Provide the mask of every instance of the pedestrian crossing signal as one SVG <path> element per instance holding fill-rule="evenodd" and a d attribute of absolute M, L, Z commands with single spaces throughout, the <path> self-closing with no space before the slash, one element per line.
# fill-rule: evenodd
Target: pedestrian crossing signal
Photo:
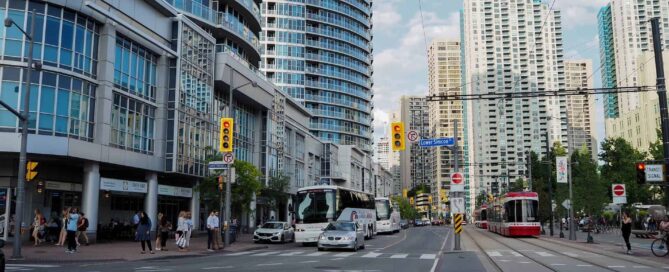
<path fill-rule="evenodd" d="M 391 140 L 392 150 L 395 151 L 400 151 L 405 150 L 405 136 L 404 123 L 402 122 L 395 122 L 391 123 Z"/>
<path fill-rule="evenodd" d="M 39 172 L 35 171 L 37 166 L 38 166 L 38 162 L 29 161 L 26 165 L 26 175 L 25 177 L 26 181 L 30 181 L 34 180 L 38 173 Z"/>
<path fill-rule="evenodd" d="M 220 123 L 220 136 L 219 140 L 220 144 L 219 147 L 219 151 L 223 153 L 229 152 L 233 152 L 233 126 L 234 122 L 233 118 L 221 118 Z"/>

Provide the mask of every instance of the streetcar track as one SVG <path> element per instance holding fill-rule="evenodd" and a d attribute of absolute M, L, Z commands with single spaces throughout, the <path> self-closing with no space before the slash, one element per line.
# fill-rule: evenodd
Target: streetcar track
<path fill-rule="evenodd" d="M 548 269 L 548 270 L 557 272 L 560 271 L 555 269 L 549 265 L 534 258 L 529 256 L 529 255 L 515 249 L 498 239 L 492 237 L 494 236 L 490 235 L 495 233 L 487 233 L 489 231 L 485 230 L 487 231 L 477 231 L 481 233 L 485 233 L 483 236 L 485 236 L 490 239 L 503 246 L 514 252 L 518 252 L 518 254 L 519 254 L 534 262 L 535 263 Z M 493 259 L 486 253 L 488 252 L 483 251 L 483 253 L 491 259 Z M 605 268 L 609 271 L 611 269 Z M 473 230 L 476 231 L 478 230 Z"/>
<path fill-rule="evenodd" d="M 470 234 L 466 231 L 462 232 L 471 239 L 470 240 L 474 242 L 474 243 L 482 254 L 486 256 L 487 260 L 497 269 L 497 271 L 503 272 L 504 271 L 494 259 L 491 259 L 493 258 L 489 256 L 476 239 L 474 239 L 472 235 L 468 235 Z"/>

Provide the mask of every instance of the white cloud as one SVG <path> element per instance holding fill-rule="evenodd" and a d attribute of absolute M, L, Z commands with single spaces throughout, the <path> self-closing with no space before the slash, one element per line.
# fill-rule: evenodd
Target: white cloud
<path fill-rule="evenodd" d="M 387 114 L 399 109 L 399 98 L 403 95 L 423 95 L 427 94 L 428 67 L 425 40 L 421 23 L 420 13 L 416 13 L 405 27 L 405 33 L 398 33 L 396 42 L 389 47 L 376 52 L 374 56 L 374 79 L 375 83 L 374 90 L 375 94 L 374 101 L 376 110 Z M 435 38 L 459 39 L 459 16 L 457 12 L 447 14 L 445 18 L 439 16 L 433 12 L 424 12 L 425 34 L 428 43 Z M 383 124 L 381 120 L 375 119 L 375 139 L 381 137 L 383 133 Z"/>
<path fill-rule="evenodd" d="M 372 18 L 374 25 L 374 31 L 388 31 L 394 29 L 394 27 L 398 26 L 402 18 L 401 14 L 397 10 L 395 1 L 390 1 L 386 0 L 374 4 L 374 12 Z"/>
<path fill-rule="evenodd" d="M 554 0 L 555 2 L 554 10 L 560 10 L 562 17 L 562 24 L 565 29 L 571 29 L 583 26 L 597 26 L 597 15 L 600 8 L 605 6 L 610 0 Z"/>

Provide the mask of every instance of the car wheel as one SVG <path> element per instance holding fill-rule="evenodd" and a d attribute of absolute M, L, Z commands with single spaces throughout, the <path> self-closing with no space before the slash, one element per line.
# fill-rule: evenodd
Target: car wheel
<path fill-rule="evenodd" d="M 360 249 L 365 249 L 365 244 L 363 243 L 360 247 Z"/>
<path fill-rule="evenodd" d="M 353 250 L 355 252 L 357 252 L 359 247 L 358 248 L 358 243 L 356 238 L 355 243 Z"/>

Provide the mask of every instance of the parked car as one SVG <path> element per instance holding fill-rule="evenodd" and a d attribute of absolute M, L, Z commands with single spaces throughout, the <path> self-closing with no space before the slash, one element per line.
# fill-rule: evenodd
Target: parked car
<path fill-rule="evenodd" d="M 415 220 L 414 221 L 414 226 L 421 226 L 423 225 L 423 221 L 421 219 L 417 219 Z"/>
<path fill-rule="evenodd" d="M 426 226 L 430 226 L 431 224 L 430 220 L 425 219 L 424 221 L 423 219 L 423 225 Z"/>
<path fill-rule="evenodd" d="M 253 239 L 255 243 L 263 241 L 272 242 L 290 242 L 294 241 L 294 231 L 292 227 L 286 222 L 276 221 L 271 221 L 264 224 L 254 232 Z"/>
<path fill-rule="evenodd" d="M 406 229 L 409 228 L 409 223 L 406 219 L 402 219 L 401 221 L 400 219 L 400 226 L 402 229 Z"/>
<path fill-rule="evenodd" d="M 365 230 L 360 227 L 358 223 L 351 221 L 339 221 L 335 222 L 332 222 L 327 226 L 319 237 L 317 244 L 318 250 L 321 251 L 331 248 L 341 248 L 350 249 L 354 251 L 365 248 Z"/>

